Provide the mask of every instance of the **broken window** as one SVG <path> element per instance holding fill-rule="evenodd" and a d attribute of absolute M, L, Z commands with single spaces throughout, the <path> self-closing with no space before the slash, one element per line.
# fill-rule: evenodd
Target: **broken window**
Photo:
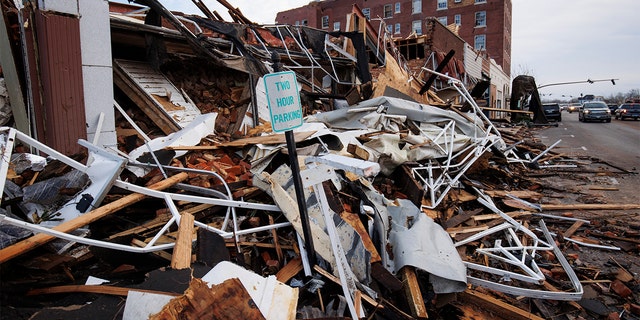
<path fill-rule="evenodd" d="M 329 16 L 322 16 L 322 22 L 321 20 L 322 25 L 322 29 L 327 29 L 329 26 Z"/>
<path fill-rule="evenodd" d="M 413 0 L 412 3 L 412 13 L 414 14 L 423 12 L 422 11 L 422 1 L 420 0 Z"/>
<path fill-rule="evenodd" d="M 448 0 L 438 0 L 437 5 L 437 9 L 440 10 L 446 9 L 448 8 L 447 1 Z"/>
<path fill-rule="evenodd" d="M 482 35 L 476 35 L 474 38 L 474 49 L 477 50 L 484 50 L 486 47 L 486 37 L 483 33 Z"/>
<path fill-rule="evenodd" d="M 392 18 L 393 16 L 393 8 L 391 4 L 386 4 L 388 5 L 384 5 L 384 18 Z"/>
<path fill-rule="evenodd" d="M 400 13 L 401 11 L 401 4 L 400 2 L 396 2 L 395 5 L 395 13 Z"/>
<path fill-rule="evenodd" d="M 437 18 L 439 22 L 446 26 L 447 24 L 447 17 L 445 16 L 443 17 L 439 17 Z"/>
<path fill-rule="evenodd" d="M 363 8 L 362 11 L 363 15 L 365 16 L 367 20 L 370 20 L 370 8 Z"/>
<path fill-rule="evenodd" d="M 486 11 L 480 11 L 475 13 L 475 19 L 476 21 L 475 26 L 478 27 L 482 27 L 486 26 Z"/>
<path fill-rule="evenodd" d="M 304 19 L 304 21 L 303 19 L 301 25 L 306 26 L 308 25 L 308 20 Z"/>
<path fill-rule="evenodd" d="M 401 28 L 400 23 L 396 23 L 395 26 L 395 32 L 393 33 L 397 34 L 400 34 L 401 32 Z"/>
<path fill-rule="evenodd" d="M 421 25 L 422 27 L 421 20 L 416 20 L 412 22 L 412 32 L 414 32 L 418 35 L 420 35 L 422 34 L 422 30 Z"/>
<path fill-rule="evenodd" d="M 461 25 L 461 16 L 460 14 L 456 14 L 455 16 L 454 14 L 454 23 L 458 25 Z"/>
<path fill-rule="evenodd" d="M 340 31 L 340 22 L 334 22 L 333 26 L 333 30 L 336 31 Z"/>

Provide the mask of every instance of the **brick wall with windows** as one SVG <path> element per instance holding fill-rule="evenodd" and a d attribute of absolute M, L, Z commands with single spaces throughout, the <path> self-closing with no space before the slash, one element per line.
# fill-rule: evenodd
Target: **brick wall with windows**
<path fill-rule="evenodd" d="M 417 29 L 416 21 L 419 21 L 421 34 L 425 34 L 427 18 L 436 17 L 441 21 L 449 23 L 457 23 L 456 15 L 460 21 L 459 36 L 473 47 L 477 35 L 483 35 L 486 46 L 486 52 L 500 65 L 506 73 L 510 75 L 511 61 L 511 0 L 385 0 L 356 0 L 352 1 L 332 0 L 312 1 L 307 5 L 302 7 L 280 12 L 276 15 L 276 23 L 291 24 L 306 20 L 309 26 L 322 29 L 322 17 L 327 16 L 329 21 L 323 25 L 331 29 L 338 23 L 342 26 L 346 26 L 346 15 L 352 11 L 352 4 L 356 4 L 364 11 L 368 10 L 371 23 L 377 31 L 381 21 L 392 26 L 394 37 L 406 37 Z M 484 25 L 476 25 L 476 17 L 484 19 Z M 398 29 L 402 32 L 396 33 Z"/>

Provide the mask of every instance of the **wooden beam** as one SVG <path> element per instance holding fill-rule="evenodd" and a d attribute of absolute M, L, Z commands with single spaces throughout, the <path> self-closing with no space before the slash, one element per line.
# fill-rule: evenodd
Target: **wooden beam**
<path fill-rule="evenodd" d="M 541 207 L 544 210 L 629 210 L 640 209 L 640 204 L 542 204 Z"/>
<path fill-rule="evenodd" d="M 91 223 L 112 213 L 122 209 L 147 197 L 142 194 L 131 194 L 122 198 L 103 206 L 89 212 L 69 221 L 64 222 L 51 229 L 62 232 L 70 232 Z M 17 256 L 25 253 L 49 242 L 55 239 L 55 237 L 47 234 L 40 233 L 0 250 L 0 263 L 5 262 Z M 187 179 L 188 174 L 183 172 L 149 186 L 148 189 L 159 190 L 163 190 Z"/>
<path fill-rule="evenodd" d="M 194 216 L 188 212 L 180 214 L 181 215 L 177 238 L 173 252 L 171 263 L 171 267 L 177 270 L 189 268 L 191 266 L 192 246 L 194 226 Z"/>
<path fill-rule="evenodd" d="M 576 220 L 573 225 L 562 234 L 565 237 L 571 237 L 584 223 L 584 221 L 580 220 Z"/>
<path fill-rule="evenodd" d="M 459 300 L 461 301 L 470 302 L 477 305 L 482 308 L 490 311 L 505 319 L 516 320 L 543 320 L 543 318 L 497 299 L 485 294 L 469 289 L 459 294 Z"/>
<path fill-rule="evenodd" d="M 287 282 L 296 275 L 303 269 L 302 261 L 299 257 L 289 261 L 286 265 L 277 272 L 276 277 L 278 281 L 285 283 Z"/>
<path fill-rule="evenodd" d="M 76 293 L 80 292 L 85 293 L 91 293 L 111 295 L 122 296 L 127 296 L 129 291 L 137 291 L 141 292 L 175 296 L 180 296 L 181 294 L 169 292 L 142 289 L 100 285 L 66 285 L 64 286 L 58 286 L 46 288 L 34 289 L 27 292 L 26 295 L 29 296 L 46 294 L 69 293 Z"/>
<path fill-rule="evenodd" d="M 400 271 L 406 295 L 408 300 L 407 302 L 412 315 L 417 319 L 428 319 L 428 315 L 419 285 L 419 284 L 415 270 L 415 268 L 410 266 L 404 266 Z"/>

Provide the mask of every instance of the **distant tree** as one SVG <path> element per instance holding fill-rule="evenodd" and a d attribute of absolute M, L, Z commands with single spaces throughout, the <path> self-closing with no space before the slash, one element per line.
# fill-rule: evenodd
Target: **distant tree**
<path fill-rule="evenodd" d="M 640 89 L 631 89 L 627 94 L 625 98 L 629 99 L 634 98 L 638 99 L 639 97 L 640 99 Z"/>
<path fill-rule="evenodd" d="M 515 79 L 515 76 L 522 75 L 531 76 L 535 78 L 535 75 L 533 71 L 526 65 L 519 64 L 512 73 L 512 74 Z"/>

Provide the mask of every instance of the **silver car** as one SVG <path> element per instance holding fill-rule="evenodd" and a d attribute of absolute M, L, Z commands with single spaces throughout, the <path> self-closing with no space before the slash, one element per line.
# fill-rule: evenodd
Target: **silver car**
<path fill-rule="evenodd" d="M 594 121 L 611 122 L 611 112 L 606 103 L 599 101 L 594 101 L 592 102 L 588 102 L 583 104 L 582 108 L 579 109 L 579 113 L 578 115 L 579 121 L 583 122 L 590 121 Z"/>

